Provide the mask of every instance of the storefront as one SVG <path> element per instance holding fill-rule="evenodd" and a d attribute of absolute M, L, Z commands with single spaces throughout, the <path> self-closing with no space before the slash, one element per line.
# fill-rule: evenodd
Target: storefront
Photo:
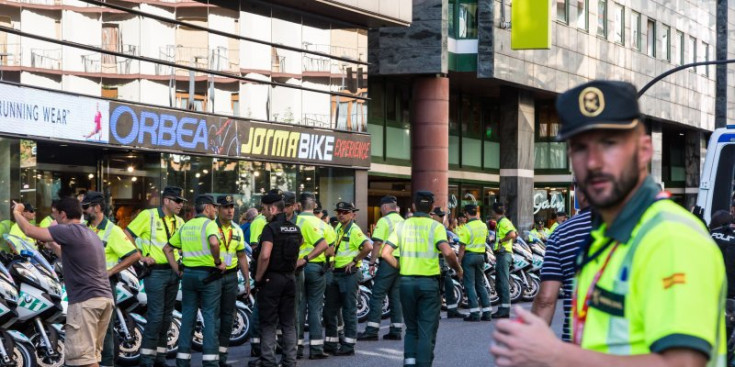
<path fill-rule="evenodd" d="M 557 212 L 564 212 L 568 215 L 573 215 L 575 206 L 574 199 L 574 193 L 568 186 L 557 185 L 553 186 L 538 186 L 534 188 L 533 207 L 534 220 L 542 220 L 546 222 L 546 227 L 549 227 L 553 222 Z"/>
<path fill-rule="evenodd" d="M 9 215 L 11 200 L 28 201 L 38 208 L 39 219 L 49 213 L 51 201 L 63 196 L 80 194 L 88 190 L 103 191 L 108 199 L 108 215 L 123 227 L 142 209 L 159 205 L 161 189 L 168 185 L 181 186 L 190 201 L 198 194 L 231 195 L 236 199 L 238 214 L 258 204 L 262 194 L 273 188 L 296 192 L 311 191 L 316 193 L 324 208 L 332 209 L 338 201 L 356 201 L 356 171 L 369 168 L 370 139 L 369 135 L 234 119 L 222 116 L 188 112 L 65 94 L 0 83 L 0 216 L 3 220 Z M 186 206 L 183 215 L 187 219 L 193 215 L 191 206 Z"/>

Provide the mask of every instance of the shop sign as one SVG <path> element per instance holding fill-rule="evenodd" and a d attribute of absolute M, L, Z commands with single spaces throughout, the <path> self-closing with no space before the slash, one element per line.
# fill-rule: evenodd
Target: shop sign
<path fill-rule="evenodd" d="M 534 214 L 537 214 L 540 210 L 553 209 L 555 212 L 564 211 L 565 207 L 564 197 L 561 192 L 553 191 L 549 194 L 544 190 L 536 190 L 534 194 Z"/>
<path fill-rule="evenodd" d="M 33 88 L 22 87 L 4 84 L 0 84 L 0 132 L 33 136 L 100 143 L 107 143 L 109 138 L 108 120 L 109 112 L 109 102 L 91 98 L 51 92 Z"/>
<path fill-rule="evenodd" d="M 323 130 L 316 130 L 298 126 L 280 125 L 233 119 L 196 113 L 183 112 L 165 109 L 123 104 L 112 102 L 111 106 L 110 121 L 110 143 L 153 149 L 169 149 L 238 157 L 279 160 L 292 162 L 364 167 L 368 168 L 370 164 L 370 136 Z"/>

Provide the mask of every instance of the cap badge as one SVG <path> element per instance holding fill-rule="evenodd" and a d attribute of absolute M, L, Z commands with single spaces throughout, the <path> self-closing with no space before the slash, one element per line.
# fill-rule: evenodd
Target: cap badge
<path fill-rule="evenodd" d="M 605 101 L 604 96 L 601 90 L 595 87 L 590 87 L 583 89 L 579 96 L 579 103 L 580 111 L 584 116 L 589 117 L 595 117 L 601 114 L 605 107 Z"/>

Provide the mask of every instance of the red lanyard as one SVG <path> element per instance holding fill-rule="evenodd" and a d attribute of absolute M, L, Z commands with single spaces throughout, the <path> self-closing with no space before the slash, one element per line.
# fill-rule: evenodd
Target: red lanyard
<path fill-rule="evenodd" d="M 217 226 L 219 227 L 219 231 L 222 236 L 226 250 L 227 251 L 229 251 L 229 246 L 231 242 L 233 234 L 233 229 L 230 225 L 229 238 L 228 240 L 227 237 L 226 237 L 221 226 Z"/>
<path fill-rule="evenodd" d="M 574 327 L 573 340 L 574 344 L 581 345 L 583 333 L 589 309 L 589 303 L 596 286 L 604 272 L 612 256 L 620 243 L 616 242 L 608 254 L 602 266 L 598 271 L 592 281 L 586 295 L 582 306 L 582 310 L 578 310 L 577 303 L 578 303 L 577 290 L 574 291 L 572 297 L 572 311 L 574 322 Z"/>

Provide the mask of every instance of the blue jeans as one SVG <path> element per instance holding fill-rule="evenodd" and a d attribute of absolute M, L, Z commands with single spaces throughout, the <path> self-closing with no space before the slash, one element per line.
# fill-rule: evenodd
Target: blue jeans
<path fill-rule="evenodd" d="M 470 309 L 470 313 L 491 312 L 491 304 L 484 281 L 484 253 L 475 253 L 465 252 L 462 264 L 464 274 L 463 279 L 463 283 L 468 299 Z M 478 295 L 482 308 L 478 304 Z"/>
<path fill-rule="evenodd" d="M 152 270 L 150 275 L 144 279 L 144 284 L 147 297 L 147 323 L 144 330 L 140 353 L 141 353 L 140 366 L 147 367 L 152 367 L 155 362 L 161 364 L 165 363 L 166 359 L 168 333 L 173 316 L 173 312 L 179 285 L 179 278 L 172 270 L 167 269 Z"/>
<path fill-rule="evenodd" d="M 191 346 L 194 329 L 197 319 L 197 311 L 201 310 L 203 319 L 202 326 L 203 341 L 202 354 L 202 367 L 219 367 L 218 341 L 220 306 L 222 287 L 222 279 L 218 279 L 205 284 L 204 279 L 210 276 L 210 270 L 190 269 L 185 267 L 182 282 L 182 316 L 178 351 L 176 361 L 177 367 L 189 367 L 191 362 Z"/>

